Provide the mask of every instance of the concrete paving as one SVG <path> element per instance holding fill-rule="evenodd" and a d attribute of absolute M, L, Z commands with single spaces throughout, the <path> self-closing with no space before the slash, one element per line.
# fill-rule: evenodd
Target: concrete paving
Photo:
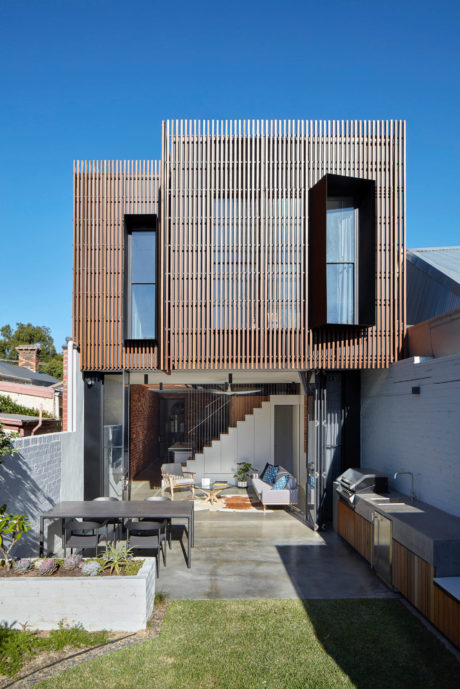
<path fill-rule="evenodd" d="M 181 528 L 177 525 L 172 550 L 168 550 L 167 568 L 160 566 L 160 576 L 157 582 L 157 591 L 166 594 L 169 599 L 261 599 L 376 598 L 394 597 L 393 593 L 379 580 L 367 562 L 333 532 L 314 532 L 294 515 L 283 509 L 276 509 L 269 513 L 249 513 L 200 511 L 195 513 L 195 546 L 192 550 L 192 569 L 187 569 L 179 539 Z"/>

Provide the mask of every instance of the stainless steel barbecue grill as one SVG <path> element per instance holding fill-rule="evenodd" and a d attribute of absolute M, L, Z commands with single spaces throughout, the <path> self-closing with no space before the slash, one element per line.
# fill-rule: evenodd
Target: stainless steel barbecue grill
<path fill-rule="evenodd" d="M 372 468 L 364 467 L 362 468 L 352 468 L 348 469 L 336 479 L 336 492 L 348 505 L 353 506 L 357 494 L 371 492 L 384 493 L 388 493 L 388 476 Z"/>

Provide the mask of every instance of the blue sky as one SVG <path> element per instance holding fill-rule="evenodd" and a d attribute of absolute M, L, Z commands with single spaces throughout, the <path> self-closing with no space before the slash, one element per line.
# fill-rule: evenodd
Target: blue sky
<path fill-rule="evenodd" d="M 0 325 L 21 321 L 50 326 L 59 350 L 71 328 L 72 212 L 72 159 L 159 158 L 162 118 L 407 119 L 407 223 L 409 247 L 460 244 L 459 210 L 460 166 L 460 2 L 341 0 L 314 3 L 309 0 L 209 2 L 159 2 L 151 0 L 0 0 L 0 48 L 2 65 L 0 123 L 0 200 L 1 270 Z"/>

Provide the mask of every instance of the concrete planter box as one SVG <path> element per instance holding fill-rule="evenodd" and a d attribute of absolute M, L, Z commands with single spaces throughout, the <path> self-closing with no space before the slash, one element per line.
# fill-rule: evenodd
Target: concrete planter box
<path fill-rule="evenodd" d="M 155 592 L 155 558 L 147 558 L 136 576 L 86 577 L 19 577 L 2 579 L 0 583 L 0 620 L 16 627 L 26 623 L 30 629 L 49 630 L 58 628 L 60 621 L 67 626 L 82 625 L 88 632 L 101 630 L 134 632 L 145 628 L 153 608 Z"/>

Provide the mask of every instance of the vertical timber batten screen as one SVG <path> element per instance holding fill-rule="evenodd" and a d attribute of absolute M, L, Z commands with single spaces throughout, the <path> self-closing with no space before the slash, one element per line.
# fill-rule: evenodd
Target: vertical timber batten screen
<path fill-rule="evenodd" d="M 82 370 L 292 369 L 381 368 L 398 359 L 403 348 L 405 329 L 405 121 L 176 121 L 163 122 L 161 164 L 150 161 L 79 161 L 74 166 L 74 340 L 80 346 Z M 308 190 L 327 173 L 376 180 L 376 325 L 368 328 L 347 327 L 308 329 L 308 282 Z M 138 213 L 158 215 L 158 344 L 123 341 L 123 215 Z"/>
<path fill-rule="evenodd" d="M 203 369 L 240 369 L 382 368 L 397 360 L 403 347 L 405 328 L 405 121 L 195 121 L 174 120 L 163 123 L 162 146 L 162 217 L 164 296 L 162 323 L 166 347 L 162 347 L 161 367 L 166 370 Z M 376 325 L 368 328 L 347 327 L 308 329 L 308 284 L 308 190 L 327 173 L 376 180 Z"/>
<path fill-rule="evenodd" d="M 81 369 L 89 370 L 154 369 L 158 367 L 157 346 L 149 342 L 123 342 L 123 312 L 124 214 L 159 214 L 159 165 L 157 161 L 77 161 L 74 165 L 74 230 L 73 339 L 81 349 Z"/>

